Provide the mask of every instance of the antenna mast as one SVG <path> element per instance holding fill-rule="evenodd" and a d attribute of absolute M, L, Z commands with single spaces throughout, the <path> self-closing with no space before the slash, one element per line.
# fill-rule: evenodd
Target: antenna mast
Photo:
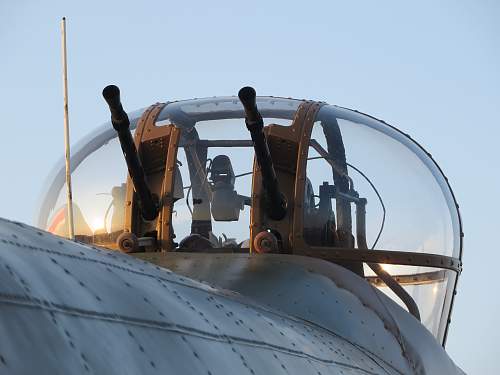
<path fill-rule="evenodd" d="M 69 238 L 74 241 L 74 230 L 73 211 L 72 192 L 71 179 L 70 156 L 69 126 L 68 103 L 67 67 L 66 38 L 66 19 L 64 16 L 61 21 L 62 51 L 63 81 L 64 112 L 64 130 L 65 152 L 66 181 L 67 191 L 67 221 Z"/>

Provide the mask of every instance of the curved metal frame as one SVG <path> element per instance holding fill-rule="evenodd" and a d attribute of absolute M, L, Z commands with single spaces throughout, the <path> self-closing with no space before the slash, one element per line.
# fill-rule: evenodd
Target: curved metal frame
<path fill-rule="evenodd" d="M 436 254 L 429 254 L 414 252 L 409 252 L 389 250 L 379 250 L 359 249 L 343 248 L 313 247 L 308 247 L 305 249 L 294 253 L 294 254 L 312 257 L 334 262 L 343 261 L 354 261 L 368 263 L 376 263 L 428 267 L 448 269 L 456 272 L 460 274 L 462 270 L 462 263 L 460 259 Z"/>
<path fill-rule="evenodd" d="M 439 270 L 438 271 L 434 271 L 415 274 L 393 275 L 393 279 L 401 285 L 421 285 L 432 284 L 436 282 L 443 282 L 445 279 L 445 270 Z M 366 280 L 373 285 L 378 286 L 383 286 L 384 282 L 383 280 L 376 276 L 365 276 Z"/>

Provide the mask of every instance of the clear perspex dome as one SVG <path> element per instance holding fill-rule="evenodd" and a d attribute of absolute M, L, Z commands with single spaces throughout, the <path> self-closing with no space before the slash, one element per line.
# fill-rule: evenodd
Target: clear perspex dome
<path fill-rule="evenodd" d="M 322 235 L 324 228 L 334 222 L 339 195 L 331 197 L 332 217 L 310 216 L 320 209 L 320 186 L 335 186 L 331 156 L 340 137 L 344 148 L 350 192 L 366 200 L 366 241 L 368 250 L 442 256 L 442 263 L 454 258 L 458 265 L 461 258 L 461 223 L 454 196 L 441 170 L 426 151 L 405 134 L 381 121 L 355 111 L 335 106 L 323 105 L 317 114 L 312 127 L 306 170 L 306 189 L 303 234 L 307 245 L 332 249 L 339 246 L 336 241 Z M 249 247 L 251 216 L 252 178 L 254 153 L 250 137 L 244 123 L 244 112 L 239 100 L 233 97 L 223 97 L 170 102 L 159 115 L 156 126 L 177 126 L 182 132 L 177 157 L 172 224 L 176 245 L 193 232 L 194 223 L 203 224 L 214 247 L 235 247 L 243 250 Z M 102 238 L 115 239 L 123 230 L 127 170 L 116 134 L 108 122 L 73 148 L 72 175 L 75 233 L 78 239 L 98 244 Z M 399 282 L 418 305 L 422 322 L 440 341 L 444 341 L 458 272 L 446 264 L 439 266 L 434 263 L 397 264 L 395 260 L 381 266 Z M 66 188 L 64 180 L 64 163 L 60 162 L 51 176 L 38 213 L 38 227 L 66 237 Z M 258 97 L 257 104 L 266 124 L 291 125 L 297 110 L 304 101 L 269 97 Z M 403 306 L 399 298 L 365 264 L 364 276 L 371 283 Z M 350 213 L 352 224 L 352 252 L 358 251 L 356 206 L 352 204 Z M 130 114 L 131 129 L 135 128 L 143 110 Z M 194 137 L 204 142 L 205 151 L 194 148 L 190 142 Z M 207 180 L 200 185 L 199 179 Z"/>
<path fill-rule="evenodd" d="M 324 172 L 332 169 L 327 160 L 321 156 L 321 149 L 328 150 L 327 127 L 338 127 L 344 145 L 350 184 L 359 196 L 366 199 L 366 241 L 369 249 L 391 251 L 412 254 L 433 254 L 461 260 L 462 241 L 460 216 L 453 194 L 443 173 L 425 150 L 402 132 L 372 117 L 347 109 L 334 106 L 323 106 L 317 115 L 311 135 L 307 166 L 307 176 L 315 193 L 316 205 L 320 185 L 325 183 L 334 184 L 333 174 Z M 457 275 L 455 271 L 442 267 L 426 267 L 427 259 L 419 265 L 382 264 L 382 268 L 394 277 L 415 301 L 419 307 L 422 323 L 441 340 L 445 339 L 447 322 Z M 402 305 L 400 299 L 364 264 L 365 277 L 385 293 Z M 356 208 L 352 206 L 352 234 L 356 234 Z M 308 228 L 304 225 L 305 235 Z"/>

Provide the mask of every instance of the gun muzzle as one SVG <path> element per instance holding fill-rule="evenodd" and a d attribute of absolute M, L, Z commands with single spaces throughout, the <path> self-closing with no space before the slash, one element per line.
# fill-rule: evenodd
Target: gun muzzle
<path fill-rule="evenodd" d="M 120 91 L 118 86 L 110 85 L 104 88 L 102 94 L 108 105 L 111 113 L 111 120 L 113 127 L 117 132 L 122 150 L 125 158 L 130 176 L 141 205 L 141 214 L 145 220 L 154 220 L 158 214 L 158 206 L 147 183 L 143 167 L 139 159 L 135 145 L 129 128 L 130 124 L 128 116 L 122 106 L 120 99 Z"/>
<path fill-rule="evenodd" d="M 130 124 L 129 119 L 127 113 L 123 109 L 120 99 L 120 91 L 118 87 L 114 85 L 109 85 L 104 88 L 102 94 L 109 107 L 111 114 L 111 121 L 114 128 L 117 132 L 124 130 L 128 130 Z"/>
<path fill-rule="evenodd" d="M 247 126 L 256 123 L 263 123 L 262 117 L 259 112 L 256 105 L 256 92 L 254 88 L 246 86 L 239 90 L 238 96 L 241 102 L 244 107 L 246 118 L 246 122 Z"/>
<path fill-rule="evenodd" d="M 258 165 L 259 165 L 262 177 L 262 183 L 265 194 L 267 215 L 274 220 L 280 220 L 285 217 L 287 205 L 284 195 L 281 193 L 266 138 L 263 129 L 263 120 L 256 105 L 256 91 L 251 87 L 244 87 L 239 91 L 238 96 L 245 110 L 245 122 L 251 136 Z"/>

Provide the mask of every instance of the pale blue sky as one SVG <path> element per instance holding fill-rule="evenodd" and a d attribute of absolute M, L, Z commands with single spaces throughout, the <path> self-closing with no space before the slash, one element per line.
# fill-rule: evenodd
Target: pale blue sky
<path fill-rule="evenodd" d="M 71 138 L 74 143 L 109 118 L 100 93 L 105 84 L 116 83 L 123 89 L 125 107 L 130 111 L 158 101 L 218 95 L 234 95 L 243 84 L 254 84 L 260 94 L 316 99 L 360 110 L 383 119 L 410 134 L 430 151 L 448 176 L 461 207 L 465 232 L 464 272 L 460 281 L 447 348 L 456 363 L 470 374 L 495 374 L 500 372 L 498 355 L 500 303 L 496 291 L 498 284 L 497 274 L 499 221 L 500 163 L 498 142 L 500 138 L 500 3 L 496 1 L 421 1 L 417 2 L 331 1 L 244 2 L 252 6 L 247 10 L 239 1 L 80 1 L 43 1 L 1 0 L 0 5 L 0 115 L 2 119 L 0 145 L 2 180 L 0 187 L 0 216 L 31 223 L 41 187 L 49 170 L 63 153 L 61 78 L 59 21 L 62 16 L 68 16 L 68 42 Z"/>

